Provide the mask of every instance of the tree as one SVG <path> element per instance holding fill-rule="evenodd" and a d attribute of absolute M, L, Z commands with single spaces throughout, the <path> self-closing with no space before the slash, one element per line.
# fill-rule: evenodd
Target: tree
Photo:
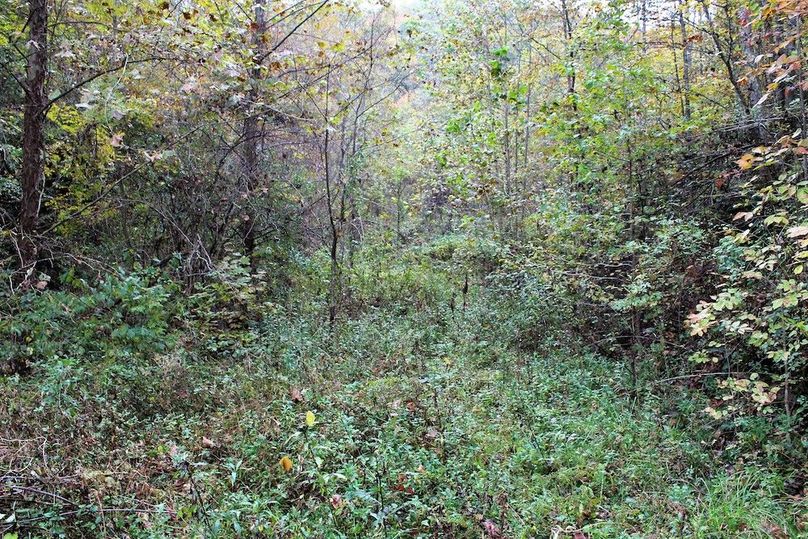
<path fill-rule="evenodd" d="M 28 23 L 30 33 L 27 74 L 24 86 L 25 99 L 21 180 L 22 197 L 20 207 L 18 231 L 19 241 L 20 270 L 23 274 L 22 283 L 24 288 L 30 286 L 35 272 L 39 252 L 37 242 L 36 231 L 42 199 L 45 162 L 45 143 L 44 126 L 48 103 L 46 88 L 49 49 L 47 37 L 48 25 L 48 9 L 47 0 L 30 0 Z"/>

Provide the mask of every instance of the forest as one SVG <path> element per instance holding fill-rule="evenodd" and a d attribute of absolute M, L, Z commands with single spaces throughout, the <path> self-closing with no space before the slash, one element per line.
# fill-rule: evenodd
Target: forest
<path fill-rule="evenodd" d="M 808 538 L 808 119 L 802 38 L 808 0 L 0 0 L 0 538 L 448 538 L 637 539 Z"/>

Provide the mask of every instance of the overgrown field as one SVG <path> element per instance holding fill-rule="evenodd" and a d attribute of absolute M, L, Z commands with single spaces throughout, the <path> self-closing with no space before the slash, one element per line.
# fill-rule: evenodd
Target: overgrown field
<path fill-rule="evenodd" d="M 565 333 L 549 330 L 530 349 L 513 347 L 514 316 L 503 316 L 500 303 L 482 293 L 466 309 L 373 308 L 331 330 L 317 319 L 266 303 L 267 315 L 233 330 L 219 321 L 239 312 L 217 313 L 219 322 L 199 318 L 200 295 L 181 308 L 168 285 L 128 278 L 83 295 L 56 292 L 36 298 L 19 322 L 38 315 L 53 323 L 25 336 L 33 352 L 49 358 L 31 363 L 27 372 L 2 378 L 0 510 L 6 537 L 522 537 L 698 537 L 805 537 L 806 505 L 793 491 L 792 479 L 753 454 L 729 461 L 720 433 L 707 423 L 704 398 L 682 386 L 668 392 L 632 391 L 623 366 L 585 352 Z"/>

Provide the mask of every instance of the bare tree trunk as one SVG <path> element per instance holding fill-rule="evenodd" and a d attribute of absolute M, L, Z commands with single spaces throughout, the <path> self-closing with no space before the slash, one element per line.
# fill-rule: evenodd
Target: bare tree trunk
<path fill-rule="evenodd" d="M 260 163 L 259 154 L 261 146 L 262 134 L 259 125 L 259 116 L 255 109 L 256 104 L 260 98 L 259 82 L 262 77 L 260 58 L 263 58 L 265 47 L 264 43 L 266 28 L 264 5 L 265 0 L 255 0 L 254 10 L 255 16 L 255 28 L 252 38 L 253 56 L 255 64 L 251 71 L 250 110 L 244 121 L 244 158 L 245 190 L 243 194 L 243 202 L 245 209 L 242 226 L 242 233 L 245 255 L 249 258 L 251 271 L 255 272 L 257 264 L 255 255 L 256 241 L 256 216 L 252 206 L 254 196 L 259 184 L 260 174 Z"/>
<path fill-rule="evenodd" d="M 671 12 L 670 25 L 670 48 L 673 62 L 675 83 L 676 92 L 679 97 L 679 101 L 681 112 L 683 117 L 687 117 L 683 94 L 684 94 L 682 81 L 680 77 L 677 52 L 678 47 L 675 35 L 675 31 L 677 26 L 677 18 L 676 13 L 677 7 L 674 7 Z"/>
<path fill-rule="evenodd" d="M 565 40 L 567 44 L 569 63 L 567 67 L 567 92 L 572 102 L 572 109 L 577 112 L 577 105 L 574 98 L 576 91 L 576 72 L 574 63 L 575 61 L 575 52 L 572 45 L 573 35 L 573 30 L 571 20 L 570 12 L 567 0 L 561 0 L 562 12 L 562 21 Z"/>
<path fill-rule="evenodd" d="M 523 169 L 527 169 L 529 161 L 530 135 L 531 135 L 531 103 L 533 86 L 532 82 L 528 84 L 526 98 L 525 117 L 524 140 L 524 154 Z M 533 59 L 532 47 L 529 47 L 528 71 L 532 69 Z"/>
<path fill-rule="evenodd" d="M 691 53 L 690 40 L 688 39 L 686 26 L 685 22 L 684 11 L 686 7 L 684 2 L 680 0 L 678 14 L 679 26 L 682 42 L 682 50 L 683 66 L 682 77 L 683 85 L 682 89 L 683 109 L 684 119 L 689 120 L 691 116 L 691 112 L 689 95 L 690 89 Z"/>
<path fill-rule="evenodd" d="M 648 24 L 648 0 L 641 0 L 640 11 L 641 29 L 643 49 L 643 53 L 647 53 L 648 49 L 647 22 Z"/>
<path fill-rule="evenodd" d="M 339 229 L 334 215 L 332 181 L 330 153 L 330 128 L 329 107 L 331 72 L 333 67 L 329 65 L 326 81 L 324 120 L 323 162 L 324 166 L 324 177 L 326 192 L 326 204 L 331 234 L 329 251 L 331 263 L 329 293 L 329 327 L 333 329 L 337 316 L 338 306 L 341 293 L 340 272 L 338 253 L 339 239 Z"/>
<path fill-rule="evenodd" d="M 47 41 L 47 29 L 48 15 L 47 0 L 29 0 L 30 53 L 28 57 L 27 76 L 25 87 L 26 97 L 23 124 L 23 152 L 21 181 L 22 197 L 19 216 L 19 232 L 20 236 L 19 249 L 24 288 L 29 285 L 36 268 L 39 246 L 34 236 L 38 222 L 44 181 L 45 153 L 44 122 L 48 101 L 45 89 L 48 56 Z"/>
<path fill-rule="evenodd" d="M 504 211 L 502 227 L 506 234 L 509 230 L 509 220 L 507 217 L 510 213 L 510 207 L 512 194 L 511 191 L 511 171 L 512 167 L 511 158 L 510 108 L 510 104 L 506 98 L 503 105 L 504 129 L 503 145 L 504 147 L 504 183 L 505 203 L 501 211 Z"/>

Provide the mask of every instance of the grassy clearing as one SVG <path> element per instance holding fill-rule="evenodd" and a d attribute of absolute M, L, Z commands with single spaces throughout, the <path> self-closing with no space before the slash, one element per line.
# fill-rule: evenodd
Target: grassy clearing
<path fill-rule="evenodd" d="M 785 478 L 749 463 L 724 468 L 709 449 L 711 433 L 693 423 L 685 408 L 694 406 L 690 395 L 680 394 L 681 407 L 649 396 L 633 400 L 621 368 L 596 357 L 573 352 L 559 339 L 547 342 L 542 353 L 528 354 L 508 349 L 478 311 L 465 316 L 407 315 L 379 312 L 349 323 L 333 336 L 323 326 L 279 315 L 243 333 L 195 335 L 207 344 L 201 350 L 183 345 L 182 337 L 166 354 L 148 359 L 133 356 L 129 362 L 61 358 L 37 365 L 31 376 L 4 379 L 2 455 L 4 478 L 3 512 L 16 520 L 19 536 L 238 537 L 697 537 L 798 537 L 799 514 L 807 509 L 785 496 Z M 314 413 L 314 425 L 306 425 L 308 411 Z"/>

